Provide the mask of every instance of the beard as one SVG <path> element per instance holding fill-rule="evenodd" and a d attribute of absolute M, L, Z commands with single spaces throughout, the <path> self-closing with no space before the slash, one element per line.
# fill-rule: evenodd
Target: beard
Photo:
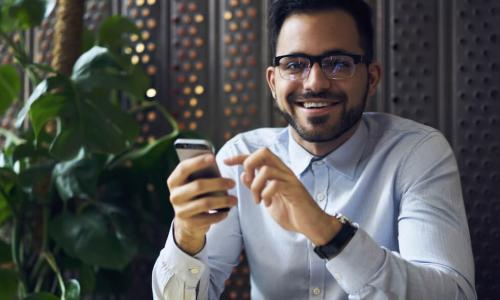
<path fill-rule="evenodd" d="M 336 104 L 342 106 L 341 116 L 339 122 L 336 122 L 328 128 L 324 128 L 324 126 L 328 126 L 328 121 L 333 116 L 327 115 L 307 118 L 307 122 L 317 128 L 322 127 L 318 129 L 311 129 L 309 130 L 300 124 L 298 118 L 281 108 L 279 110 L 281 114 L 302 139 L 308 142 L 315 143 L 329 142 L 337 139 L 354 126 L 356 125 L 361 118 L 366 106 L 368 90 L 368 83 L 360 104 L 347 110 L 347 102 L 348 98 L 346 94 L 342 92 L 336 93 L 335 94 L 328 92 L 312 93 L 308 93 L 301 95 L 291 94 L 287 97 L 287 101 L 290 107 L 293 107 L 294 103 L 299 99 L 317 98 L 341 100 L 339 104 Z"/>

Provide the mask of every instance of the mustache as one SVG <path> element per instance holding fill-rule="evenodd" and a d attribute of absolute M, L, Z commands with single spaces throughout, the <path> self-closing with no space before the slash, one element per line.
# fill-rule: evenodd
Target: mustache
<path fill-rule="evenodd" d="M 327 91 L 323 91 L 321 92 L 312 92 L 298 93 L 294 93 L 290 94 L 287 98 L 287 103 L 292 103 L 300 101 L 306 101 L 309 99 L 317 99 L 319 98 L 331 101 L 339 102 L 346 102 L 348 98 L 346 94 L 342 92 L 334 93 Z"/>

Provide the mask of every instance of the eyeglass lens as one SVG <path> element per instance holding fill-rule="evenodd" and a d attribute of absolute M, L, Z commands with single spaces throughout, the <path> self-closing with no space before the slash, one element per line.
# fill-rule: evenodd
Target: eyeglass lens
<path fill-rule="evenodd" d="M 331 79 L 343 79 L 352 77 L 354 73 L 355 64 L 352 58 L 348 56 L 329 56 L 322 59 L 321 64 L 321 69 L 326 76 Z M 306 57 L 300 57 L 296 56 L 294 57 L 284 57 L 279 60 L 279 70 L 282 77 L 287 80 L 294 80 L 305 79 L 307 78 L 312 67 L 310 60 Z"/>

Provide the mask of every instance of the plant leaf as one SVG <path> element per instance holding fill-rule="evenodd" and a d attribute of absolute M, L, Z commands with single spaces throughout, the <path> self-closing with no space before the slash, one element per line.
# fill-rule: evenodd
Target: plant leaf
<path fill-rule="evenodd" d="M 76 215 L 64 212 L 57 216 L 51 223 L 49 227 L 50 236 L 61 246 L 68 255 L 78 258 L 87 264 L 112 269 L 123 269 L 131 260 L 135 255 L 137 251 L 136 233 L 133 226 L 125 216 L 114 214 L 110 214 L 106 215 L 101 213 L 94 208 L 88 208 L 81 213 Z"/>
<path fill-rule="evenodd" d="M 95 46 L 81 55 L 74 65 L 72 76 L 73 81 L 79 90 L 90 93 L 97 88 L 113 89 L 127 92 L 131 95 L 139 99 L 143 98 L 146 90 L 149 86 L 149 80 L 140 70 L 137 66 L 122 66 L 118 60 L 111 53 L 108 49 L 99 46 Z"/>
<path fill-rule="evenodd" d="M 20 77 L 16 69 L 11 65 L 1 65 L 0 68 L 0 115 L 2 115 L 15 100 L 19 97 L 20 93 L 21 84 Z"/>
<path fill-rule="evenodd" d="M 99 156 L 85 157 L 84 151 L 80 151 L 77 157 L 72 160 L 58 163 L 54 168 L 52 175 L 57 190 L 61 198 L 65 201 L 77 196 L 80 198 L 93 198 L 96 192 L 99 175 L 105 163 L 105 157 Z"/>
<path fill-rule="evenodd" d="M 62 115 L 65 110 L 70 109 L 69 99 L 62 94 L 45 94 L 32 104 L 29 113 L 30 118 L 33 129 L 35 135 L 35 139 L 37 139 L 40 132 L 48 121 L 56 118 Z"/>
<path fill-rule="evenodd" d="M 20 28 L 24 30 L 40 25 L 43 19 L 51 13 L 55 6 L 55 0 L 15 0 L 11 7 L 9 9 L 9 15 L 16 20 L 16 27 Z"/>
<path fill-rule="evenodd" d="M 134 23 L 129 19 L 125 17 L 116 15 L 106 18 L 102 23 L 98 35 L 97 43 L 101 46 L 105 47 L 111 50 L 114 54 L 119 55 L 122 53 L 122 48 L 126 45 L 130 44 L 128 38 L 128 34 L 133 33 L 138 33 L 138 29 Z"/>
<path fill-rule="evenodd" d="M 23 300 L 59 300 L 61 299 L 53 294 L 45 292 L 41 292 L 37 293 L 31 294 L 24 298 Z"/>
<path fill-rule="evenodd" d="M 67 281 L 65 287 L 66 285 L 66 289 L 65 300 L 79 300 L 80 298 L 80 286 L 79 282 L 75 279 L 70 279 L 72 280 Z"/>
<path fill-rule="evenodd" d="M 18 282 L 18 276 L 16 272 L 17 271 L 6 269 L 0 269 L 0 299 L 16 299 L 17 288 Z"/>
<path fill-rule="evenodd" d="M 50 77 L 38 84 L 38 85 L 34 90 L 17 116 L 16 127 L 20 128 L 21 127 L 33 104 L 48 93 L 54 90 L 58 90 L 62 89 L 67 97 L 73 97 L 73 90 L 70 81 L 62 75 L 55 75 L 57 76 Z"/>

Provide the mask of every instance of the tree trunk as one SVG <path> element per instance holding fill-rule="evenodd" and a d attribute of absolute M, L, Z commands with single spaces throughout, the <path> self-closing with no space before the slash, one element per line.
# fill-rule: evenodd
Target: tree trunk
<path fill-rule="evenodd" d="M 83 34 L 83 21 L 85 0 L 59 0 L 56 15 L 56 20 L 54 38 L 54 45 L 52 67 L 59 72 L 68 76 L 71 75 L 73 66 L 77 59 L 80 55 L 82 50 Z"/>

